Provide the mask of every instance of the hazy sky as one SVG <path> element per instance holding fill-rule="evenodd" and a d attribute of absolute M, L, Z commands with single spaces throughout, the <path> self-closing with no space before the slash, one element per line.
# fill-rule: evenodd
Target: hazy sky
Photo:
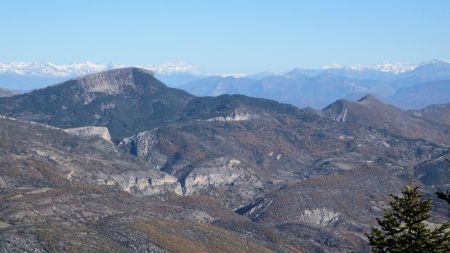
<path fill-rule="evenodd" d="M 200 0 L 158 1 L 68 0 L 50 1 L 0 0 L 0 62 L 11 62 L 15 61 L 66 63 L 84 61 L 133 65 L 155 64 L 181 61 L 196 65 L 209 72 L 256 72 L 265 70 L 282 71 L 297 67 L 310 68 L 332 63 L 345 64 L 371 64 L 385 62 L 416 63 L 433 59 L 450 59 L 450 1 L 377 0 L 369 1 L 320 1 L 280 0 L 264 1 Z"/>

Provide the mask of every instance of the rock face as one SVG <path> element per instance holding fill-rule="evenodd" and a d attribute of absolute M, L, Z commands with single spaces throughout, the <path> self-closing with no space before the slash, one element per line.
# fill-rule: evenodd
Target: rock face
<path fill-rule="evenodd" d="M 227 194 L 234 194 L 239 196 L 244 202 L 248 202 L 252 200 L 254 196 L 254 190 L 263 187 L 263 183 L 257 176 L 254 170 L 242 164 L 240 160 L 234 159 L 217 158 L 213 160 L 202 163 L 192 169 L 181 181 L 186 195 L 200 194 L 215 190 L 222 187 L 231 189 Z"/>
<path fill-rule="evenodd" d="M 299 222 L 314 225 L 314 226 L 325 227 L 332 226 L 338 222 L 340 217 L 340 213 L 333 212 L 332 210 L 329 210 L 325 208 L 318 208 L 314 209 L 307 209 L 303 211 L 299 217 Z"/>
<path fill-rule="evenodd" d="M 96 136 L 101 138 L 107 141 L 111 141 L 111 137 L 108 128 L 104 127 L 86 126 L 88 127 L 84 127 L 74 128 L 64 129 L 65 132 L 79 136 Z"/>
<path fill-rule="evenodd" d="M 123 152 L 111 143 L 99 138 L 90 138 L 86 135 L 82 138 L 66 133 L 65 130 L 3 117 L 0 121 L 0 131 L 2 140 L 0 144 L 1 156 L 0 167 L 2 171 L 0 175 L 0 184 L 2 188 L 31 187 L 54 187 L 69 183 L 85 183 L 97 185 L 112 185 L 131 193 L 142 195 L 149 195 L 167 192 L 182 194 L 181 187 L 176 178 L 166 173 L 159 171 L 152 167 L 135 160 L 132 156 Z"/>
<path fill-rule="evenodd" d="M 182 195 L 181 185 L 177 182 L 177 178 L 167 174 L 163 173 L 159 173 L 144 171 L 131 171 L 118 175 L 114 175 L 103 178 L 96 179 L 101 184 L 102 180 L 107 185 L 119 185 L 121 189 L 127 192 L 139 195 L 149 195 L 160 194 L 169 192 L 179 194 L 177 195 Z"/>
<path fill-rule="evenodd" d="M 88 93 L 104 93 L 110 95 L 116 95 L 121 94 L 130 89 L 136 91 L 141 87 L 135 82 L 133 70 L 127 69 L 116 69 L 118 70 L 97 73 L 81 77 L 77 79 L 81 87 Z M 140 69 L 138 70 L 144 74 L 154 76 L 153 72 L 148 70 Z M 87 99 L 85 102 L 86 103 L 90 102 Z"/>

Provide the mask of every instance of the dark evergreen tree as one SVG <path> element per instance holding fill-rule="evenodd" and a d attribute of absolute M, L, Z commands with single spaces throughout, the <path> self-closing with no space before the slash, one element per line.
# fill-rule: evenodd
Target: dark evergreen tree
<path fill-rule="evenodd" d="M 398 253 L 402 252 L 415 253 L 419 253 L 450 252 L 450 221 L 436 228 L 432 229 L 426 222 L 430 217 L 431 213 L 432 204 L 431 200 L 422 200 L 417 186 L 405 186 L 402 191 L 402 196 L 389 195 L 392 197 L 388 201 L 390 208 L 385 210 L 383 220 L 377 219 L 380 228 L 373 227 L 370 234 L 366 234 L 372 247 L 372 252 L 379 253 Z"/>
<path fill-rule="evenodd" d="M 448 190 L 445 192 L 441 191 L 437 191 L 436 194 L 437 197 L 443 200 L 445 200 L 450 206 L 450 191 Z M 450 159 L 447 159 L 447 160 L 449 163 L 450 166 Z"/>

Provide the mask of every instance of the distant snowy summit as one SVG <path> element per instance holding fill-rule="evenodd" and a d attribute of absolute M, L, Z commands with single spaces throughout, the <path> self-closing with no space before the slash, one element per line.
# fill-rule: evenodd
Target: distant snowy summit
<path fill-rule="evenodd" d="M 398 74 L 399 73 L 403 73 L 411 71 L 417 68 L 418 64 L 396 63 L 381 63 L 383 64 L 367 65 L 358 64 L 348 65 L 344 65 L 336 64 L 326 65 L 322 68 L 327 69 L 334 69 L 336 70 L 341 69 L 345 69 L 359 71 L 373 70 L 392 73 Z"/>
<path fill-rule="evenodd" d="M 0 73 L 10 74 L 14 74 L 28 76 L 38 76 L 59 77 L 63 77 L 78 76 L 106 70 L 111 66 L 89 62 L 80 63 L 64 64 L 42 63 L 12 62 L 14 63 L 0 63 Z"/>
<path fill-rule="evenodd" d="M 387 63 L 376 65 L 334 65 L 318 69 L 295 69 L 287 73 L 277 74 L 266 72 L 254 75 L 249 75 L 238 73 L 209 76 L 188 64 L 166 64 L 147 66 L 143 68 L 151 75 L 168 86 L 184 90 L 196 96 L 217 96 L 225 94 L 240 94 L 260 98 L 271 99 L 300 107 L 311 107 L 320 109 L 339 99 L 355 100 L 367 94 L 372 94 L 388 103 L 404 109 L 419 109 L 434 104 L 447 104 L 450 100 L 450 62 L 435 60 L 420 64 L 393 64 Z M 0 91 L 0 96 L 9 96 L 63 82 L 69 79 L 94 72 L 98 73 L 113 68 L 117 70 L 118 65 L 105 65 L 87 62 L 64 65 L 50 64 L 16 63 L 0 65 L 0 88 L 7 88 Z M 115 83 L 115 87 L 108 87 L 100 85 L 88 86 L 90 90 L 104 91 L 114 94 L 123 90 L 121 85 L 131 83 L 131 79 L 121 79 L 121 83 Z M 103 84 L 105 77 L 99 76 L 97 82 L 90 83 Z"/>
<path fill-rule="evenodd" d="M 74 77 L 104 71 L 110 69 L 128 67 L 127 65 L 103 64 L 94 63 L 88 61 L 88 62 L 65 64 L 41 63 L 16 62 L 8 63 L 0 63 L 0 74 L 12 74 L 26 76 L 64 77 Z M 160 75 L 169 74 L 183 73 L 196 74 L 200 74 L 199 69 L 195 66 L 180 62 L 176 63 L 169 63 L 153 65 L 137 66 L 138 67 L 150 70 Z"/>
<path fill-rule="evenodd" d="M 329 70 L 342 70 L 365 71 L 378 71 L 396 74 L 406 73 L 412 71 L 421 66 L 429 65 L 444 64 L 450 64 L 450 60 L 434 60 L 418 64 L 404 63 L 387 63 L 387 62 L 379 64 L 369 65 L 359 64 L 345 65 L 335 64 L 325 65 L 322 69 Z"/>
<path fill-rule="evenodd" d="M 92 73 L 99 72 L 114 68 L 133 67 L 137 67 L 151 70 L 158 75 L 190 74 L 191 75 L 207 75 L 196 66 L 181 62 L 147 65 L 141 65 L 131 66 L 120 64 L 101 64 L 87 61 L 85 62 L 66 64 L 42 63 L 19 62 L 5 63 L 0 63 L 0 74 L 12 74 L 26 76 L 64 77 L 71 77 L 80 76 Z M 332 64 L 323 66 L 322 70 L 330 70 L 369 71 L 377 71 L 398 74 L 412 71 L 420 66 L 431 64 L 449 64 L 450 61 L 437 60 L 432 61 L 419 64 L 401 63 L 384 63 L 371 65 L 357 64 L 348 65 Z M 217 74 L 224 77 L 226 76 L 241 77 L 248 76 L 248 74 L 239 73 L 227 74 Z M 296 69 L 303 71 L 313 71 L 312 69 Z M 315 71 L 321 71 L 317 69 Z"/>

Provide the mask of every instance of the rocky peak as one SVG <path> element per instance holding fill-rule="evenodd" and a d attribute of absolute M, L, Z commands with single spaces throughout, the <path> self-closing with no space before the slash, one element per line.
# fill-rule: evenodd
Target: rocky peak
<path fill-rule="evenodd" d="M 416 69 L 418 70 L 422 70 L 429 69 L 433 70 L 437 68 L 441 70 L 448 69 L 446 70 L 450 69 L 450 63 L 446 61 L 440 60 L 435 59 L 427 63 L 420 64 Z"/>
<path fill-rule="evenodd" d="M 443 112 L 432 115 L 431 113 L 426 115 L 425 110 L 419 110 L 407 112 L 403 111 L 398 108 L 385 104 L 373 96 L 368 95 L 355 102 L 344 100 L 339 100 L 330 105 L 323 110 L 323 116 L 339 122 L 346 122 L 357 123 L 362 125 L 386 130 L 394 134 L 409 138 L 424 139 L 441 144 L 445 144 L 449 143 L 449 138 L 447 133 L 446 120 L 448 116 Z M 432 121 L 442 123 L 437 125 Z"/>
<path fill-rule="evenodd" d="M 446 104 L 436 105 L 434 105 L 418 110 L 410 110 L 409 113 L 417 117 L 420 117 L 431 121 L 450 126 L 450 103 Z"/>
<path fill-rule="evenodd" d="M 354 121 L 359 121 L 363 120 L 364 122 L 368 121 L 372 122 L 377 125 L 381 122 L 389 121 L 389 118 L 402 118 L 402 113 L 399 109 L 386 104 L 385 104 L 373 95 L 367 95 L 355 102 L 343 99 L 338 100 L 328 106 L 322 110 L 324 116 L 331 119 L 339 122 Z"/>
<path fill-rule="evenodd" d="M 62 128 L 70 128 L 88 126 L 100 126 L 108 128 L 114 141 L 148 129 L 176 121 L 179 117 L 187 103 L 193 96 L 181 90 L 168 87 L 153 76 L 152 71 L 136 68 L 124 68 L 110 70 L 70 80 L 66 82 L 28 93 L 0 99 L 0 114 L 8 116 L 37 122 Z"/>
<path fill-rule="evenodd" d="M 346 122 L 347 117 L 350 110 L 353 114 L 356 111 L 366 110 L 362 108 L 369 107 L 372 109 L 377 108 L 381 110 L 385 110 L 382 108 L 391 109 L 378 99 L 372 95 L 366 95 L 360 99 L 356 102 L 348 101 L 350 100 L 340 99 L 323 109 L 323 114 L 327 117 L 340 122 Z"/>
<path fill-rule="evenodd" d="M 97 73 L 84 76 L 77 79 L 78 83 L 88 92 L 96 92 L 105 93 L 111 95 L 121 94 L 124 90 L 128 89 L 135 90 L 145 88 L 157 89 L 166 86 L 155 78 L 152 71 L 138 68 L 121 68 Z"/>
<path fill-rule="evenodd" d="M 348 106 L 353 102 L 343 99 L 339 99 L 322 110 L 324 116 L 333 120 L 340 122 L 345 122 L 347 118 L 348 110 Z"/>
<path fill-rule="evenodd" d="M 384 103 L 374 96 L 369 94 L 365 96 L 358 100 L 358 103 L 363 104 L 384 104 Z"/>

